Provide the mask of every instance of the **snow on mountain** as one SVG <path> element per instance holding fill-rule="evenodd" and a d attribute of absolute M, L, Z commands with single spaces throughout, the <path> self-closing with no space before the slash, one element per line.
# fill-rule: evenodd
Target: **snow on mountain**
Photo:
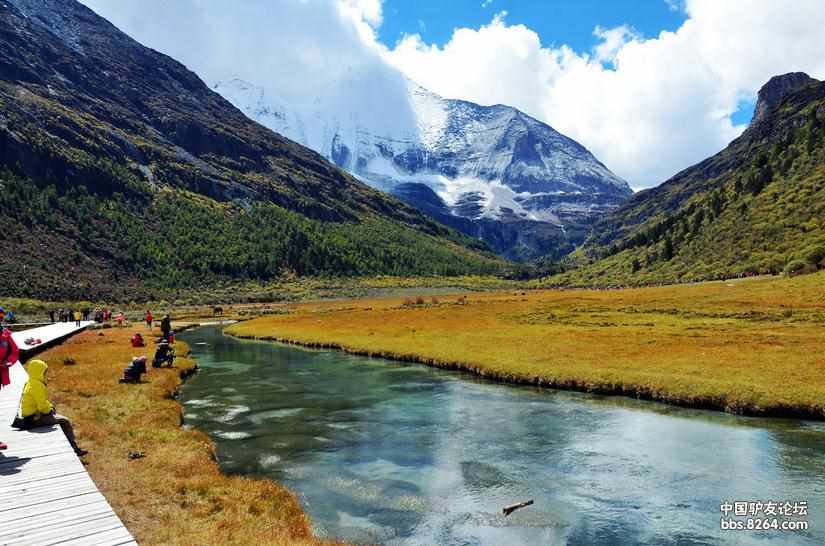
<path fill-rule="evenodd" d="M 316 95 L 288 100 L 273 90 L 236 78 L 218 82 L 213 88 L 251 118 L 293 140 L 310 147 L 373 187 L 408 198 L 421 192 L 409 192 L 410 185 L 425 185 L 442 200 L 445 214 L 471 220 L 516 221 L 549 223 L 561 229 L 575 224 L 577 240 L 568 241 L 576 245 L 584 235 L 582 228 L 633 194 L 627 183 L 612 173 L 584 147 L 541 122 L 513 108 L 504 105 L 482 106 L 465 101 L 445 99 L 404 78 L 375 85 L 361 76 L 339 82 Z M 498 248 L 505 255 L 513 253 Z"/>

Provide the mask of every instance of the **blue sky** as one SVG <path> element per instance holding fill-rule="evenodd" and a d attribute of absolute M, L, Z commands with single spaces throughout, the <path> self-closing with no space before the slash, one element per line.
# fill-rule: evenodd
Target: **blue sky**
<path fill-rule="evenodd" d="M 385 45 L 393 47 L 404 34 L 420 34 L 425 42 L 442 45 L 448 41 L 456 27 L 476 28 L 488 23 L 497 12 L 506 11 L 508 24 L 523 24 L 539 34 L 545 47 L 567 45 L 581 53 L 588 51 L 597 43 L 592 33 L 595 26 L 610 28 L 626 24 L 645 37 L 655 37 L 662 31 L 676 31 L 687 18 L 682 9 L 673 9 L 663 0 L 493 0 L 484 6 L 484 0 L 385 0 L 383 8 L 384 21 L 379 31 L 379 38 Z"/>

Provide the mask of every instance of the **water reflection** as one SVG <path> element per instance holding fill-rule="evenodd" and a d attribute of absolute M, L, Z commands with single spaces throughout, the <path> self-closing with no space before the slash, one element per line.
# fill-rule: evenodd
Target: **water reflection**
<path fill-rule="evenodd" d="M 232 339 L 221 335 L 219 328 L 207 327 L 184 334 L 204 370 L 184 389 L 186 422 L 209 432 L 217 444 L 222 467 L 228 472 L 269 476 L 282 481 L 300 495 L 320 534 L 364 543 L 533 545 L 538 544 L 791 544 L 825 544 L 825 515 L 818 507 L 825 505 L 825 432 L 819 424 L 738 417 L 635 401 L 502 386 L 418 366 Z M 808 533 L 719 531 L 719 502 L 723 500 L 805 499 L 811 507 Z M 535 498 L 535 505 L 503 518 L 500 510 L 505 504 Z"/>

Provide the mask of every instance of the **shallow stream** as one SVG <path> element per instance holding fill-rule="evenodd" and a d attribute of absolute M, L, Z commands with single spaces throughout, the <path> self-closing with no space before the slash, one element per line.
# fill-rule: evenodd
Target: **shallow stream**
<path fill-rule="evenodd" d="M 461 374 L 388 361 L 230 338 L 214 325 L 183 333 L 202 369 L 184 388 L 185 422 L 212 435 L 224 472 L 267 476 L 295 490 L 312 519 L 318 534 L 363 543 L 426 545 L 691 545 L 720 544 L 825 545 L 825 424 L 793 420 L 747 418 L 624 399 L 493 384 Z M 720 531 L 721 504 L 725 501 L 807 501 L 808 516 L 778 520 L 807 520 L 809 531 Z M 530 499 L 536 504 L 503 517 L 502 506 Z"/>

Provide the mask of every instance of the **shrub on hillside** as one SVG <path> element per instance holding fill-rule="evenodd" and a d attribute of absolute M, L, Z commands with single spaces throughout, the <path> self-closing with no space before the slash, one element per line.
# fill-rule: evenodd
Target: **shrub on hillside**
<path fill-rule="evenodd" d="M 803 251 L 803 258 L 806 263 L 814 265 L 818 265 L 825 260 L 825 246 L 821 245 L 815 245 L 807 248 Z"/>
<path fill-rule="evenodd" d="M 808 264 L 804 261 L 800 260 L 793 260 L 786 265 L 784 272 L 787 275 L 794 275 L 803 273 L 806 268 Z"/>

